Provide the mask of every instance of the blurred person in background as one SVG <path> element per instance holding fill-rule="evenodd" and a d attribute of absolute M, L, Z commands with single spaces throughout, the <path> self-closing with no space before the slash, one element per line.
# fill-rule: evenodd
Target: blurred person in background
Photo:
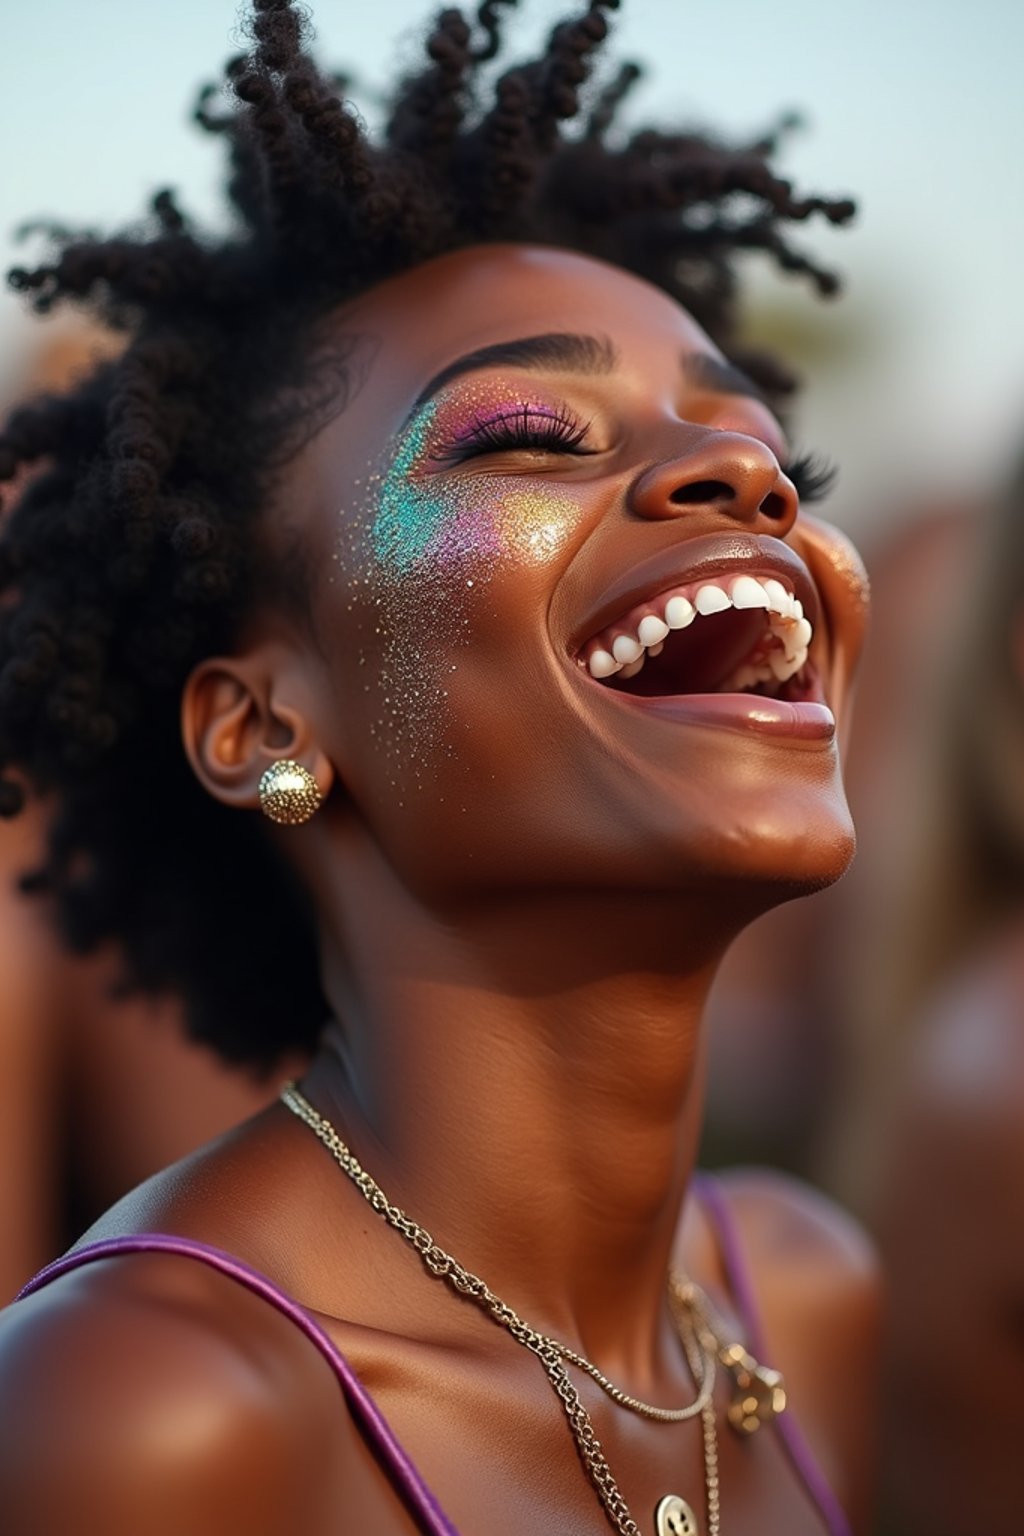
<path fill-rule="evenodd" d="M 1024 1467 L 1018 1444 L 1024 1373 L 1024 464 L 1009 488 L 985 514 L 951 507 L 903 531 L 879 566 L 885 591 L 875 610 L 893 619 L 867 672 L 869 716 L 860 783 L 875 798 L 854 890 L 850 952 L 843 970 L 852 1028 L 851 1078 L 833 1157 L 833 1184 L 858 1206 L 879 1238 L 888 1278 L 885 1450 L 887 1510 L 896 1536 L 959 1536 L 972 1529 L 994 1536 L 1018 1536 L 1024 1521 Z"/>
<path fill-rule="evenodd" d="M 17 890 L 20 876 L 40 863 L 46 846 L 47 802 L 34 799 L 18 821 L 0 821 L 0 1305 L 37 1270 L 124 1192 L 273 1099 L 280 1082 L 228 1064 L 185 1036 L 179 1003 L 169 994 L 158 999 L 117 989 L 121 966 L 115 945 L 96 955 L 75 955 L 59 939 L 44 913 Z M 2 416 L 9 415 L 16 398 L 61 393 L 121 345 L 113 335 L 85 321 L 53 323 L 42 345 L 6 375 Z"/>

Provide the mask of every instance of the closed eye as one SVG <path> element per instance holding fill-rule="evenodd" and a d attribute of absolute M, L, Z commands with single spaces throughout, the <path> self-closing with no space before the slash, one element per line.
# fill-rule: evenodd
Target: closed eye
<path fill-rule="evenodd" d="M 566 410 L 541 410 L 529 404 L 499 413 L 478 417 L 457 438 L 435 449 L 430 458 L 454 465 L 484 454 L 503 452 L 537 451 L 584 454 L 589 451 L 581 446 L 590 425 Z"/>

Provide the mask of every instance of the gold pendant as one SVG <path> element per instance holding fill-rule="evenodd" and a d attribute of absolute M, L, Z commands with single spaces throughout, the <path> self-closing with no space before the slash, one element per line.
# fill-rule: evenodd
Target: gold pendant
<path fill-rule="evenodd" d="M 698 1536 L 698 1524 L 692 1508 L 681 1498 L 675 1495 L 668 1495 L 659 1502 L 656 1511 L 656 1536 Z"/>
<path fill-rule="evenodd" d="M 751 1435 L 786 1409 L 787 1400 L 784 1381 L 780 1373 L 762 1365 L 740 1345 L 735 1344 L 720 1351 L 719 1358 L 733 1377 L 733 1394 L 727 1409 L 727 1418 L 731 1427 L 740 1435 Z"/>

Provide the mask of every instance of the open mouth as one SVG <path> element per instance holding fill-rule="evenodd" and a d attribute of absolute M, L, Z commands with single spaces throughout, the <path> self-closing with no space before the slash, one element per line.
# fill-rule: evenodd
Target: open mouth
<path fill-rule="evenodd" d="M 784 580 L 755 570 L 732 576 L 677 585 L 633 607 L 586 642 L 577 653 L 577 664 L 602 685 L 634 696 L 652 698 L 684 695 L 741 693 L 797 703 L 821 698 L 816 671 L 808 656 L 814 631 L 799 599 Z"/>

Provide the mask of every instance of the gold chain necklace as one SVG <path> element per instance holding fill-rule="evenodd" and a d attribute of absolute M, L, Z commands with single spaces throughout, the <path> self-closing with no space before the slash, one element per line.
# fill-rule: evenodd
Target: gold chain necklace
<path fill-rule="evenodd" d="M 703 1293 L 690 1281 L 674 1276 L 669 1296 L 686 1357 L 698 1389 L 695 1401 L 684 1409 L 664 1410 L 642 1402 L 617 1388 L 594 1364 L 559 1341 L 531 1327 L 480 1278 L 466 1269 L 435 1243 L 430 1233 L 388 1200 L 386 1194 L 356 1158 L 330 1121 L 316 1110 L 292 1082 L 280 1093 L 283 1104 L 312 1130 L 373 1209 L 416 1250 L 427 1271 L 479 1305 L 519 1343 L 538 1357 L 562 1406 L 580 1456 L 612 1527 L 623 1536 L 643 1536 L 614 1478 L 586 1408 L 564 1365 L 566 1359 L 587 1372 L 618 1405 L 651 1418 L 672 1422 L 701 1415 L 708 1536 L 721 1536 L 717 1430 L 712 1399 L 716 1355 L 723 1353 L 709 1319 L 710 1308 L 702 1308 Z M 697 1536 L 697 1522 L 688 1503 L 671 1494 L 660 1501 L 656 1513 L 656 1536 Z"/>

